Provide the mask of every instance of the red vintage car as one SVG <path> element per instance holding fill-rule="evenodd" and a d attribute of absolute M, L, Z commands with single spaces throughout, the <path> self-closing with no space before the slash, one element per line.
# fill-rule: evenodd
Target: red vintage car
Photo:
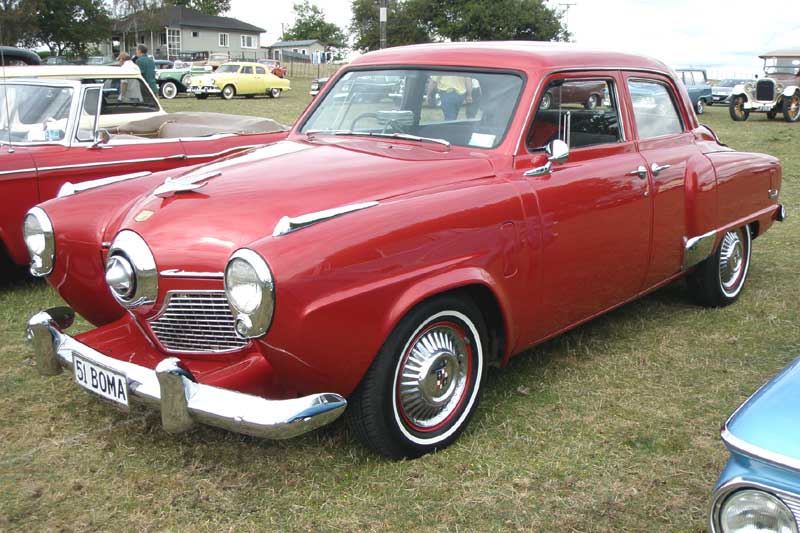
<path fill-rule="evenodd" d="M 166 431 L 184 431 L 199 423 L 268 438 L 289 438 L 326 424 L 344 413 L 358 439 L 388 457 L 413 457 L 449 445 L 463 431 L 477 407 L 488 366 L 504 366 L 514 354 L 681 277 L 688 277 L 691 295 L 706 306 L 727 306 L 740 296 L 750 267 L 751 243 L 786 215 L 779 201 L 781 166 L 773 156 L 731 150 L 698 122 L 685 90 L 665 64 L 638 56 L 540 44 L 495 42 L 438 44 L 394 48 L 367 54 L 336 74 L 295 124 L 287 140 L 178 174 L 169 172 L 101 187 L 35 206 L 24 221 L 35 274 L 46 277 L 71 307 L 41 311 L 27 325 L 41 373 L 49 376 L 69 367 L 80 387 L 124 407 L 136 399 L 158 407 Z M 468 116 L 464 100 L 454 121 L 421 104 L 431 75 L 455 88 L 476 80 L 483 94 Z M 586 80 L 604 84 L 607 97 L 588 110 L 580 102 L 542 110 L 539 102 L 546 93 Z M 400 78 L 400 98 L 362 99 L 358 94 L 376 76 Z M 76 311 L 98 327 L 77 336 L 65 333 Z"/>
<path fill-rule="evenodd" d="M 21 222 L 29 208 L 40 202 L 55 197 L 66 183 L 70 184 L 62 194 L 93 187 L 97 178 L 102 183 L 131 179 L 155 172 L 203 163 L 228 154 L 280 140 L 288 135 L 281 125 L 269 120 L 227 115 L 196 113 L 161 114 L 105 130 L 96 128 L 101 107 L 97 102 L 101 92 L 115 89 L 106 85 L 86 83 L 76 80 L 47 80 L 18 79 L 0 82 L 0 262 L 6 254 L 15 263 L 22 265 L 29 262 L 29 256 L 23 241 Z"/>
<path fill-rule="evenodd" d="M 264 65 L 269 69 L 272 74 L 280 78 L 285 78 L 288 72 L 288 69 L 282 65 L 280 61 L 275 59 L 262 59 L 257 62 Z"/>

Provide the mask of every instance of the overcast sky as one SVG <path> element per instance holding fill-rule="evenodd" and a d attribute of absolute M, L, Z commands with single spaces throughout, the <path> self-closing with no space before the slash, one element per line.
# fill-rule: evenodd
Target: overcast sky
<path fill-rule="evenodd" d="M 794 0 L 766 4 L 772 6 L 767 11 L 760 11 L 758 2 L 747 0 L 704 1 L 700 0 L 550 0 L 551 5 L 574 3 L 568 11 L 568 24 L 575 42 L 583 46 L 646 54 L 662 60 L 673 66 L 690 65 L 708 67 L 712 76 L 716 70 L 723 75 L 751 75 L 760 72 L 761 62 L 757 57 L 760 53 L 779 48 L 800 48 L 800 19 L 784 9 L 798 1 Z M 281 23 L 292 25 L 294 0 L 232 0 L 232 8 L 228 15 L 265 28 L 267 32 L 262 37 L 262 45 L 280 39 Z M 346 29 L 351 19 L 351 0 L 310 0 L 324 11 L 329 20 Z"/>

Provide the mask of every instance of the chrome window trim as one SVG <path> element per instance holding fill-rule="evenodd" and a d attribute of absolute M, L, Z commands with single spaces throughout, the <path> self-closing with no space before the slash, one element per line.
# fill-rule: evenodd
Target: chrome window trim
<path fill-rule="evenodd" d="M 748 489 L 753 489 L 765 492 L 779 499 L 789 510 L 795 518 L 795 533 L 800 527 L 800 516 L 792 508 L 793 506 L 787 503 L 787 499 L 791 501 L 796 506 L 800 505 L 800 495 L 772 487 L 756 481 L 752 481 L 744 477 L 739 476 L 731 479 L 722 484 L 713 494 L 710 508 L 709 525 L 712 533 L 722 533 L 719 521 L 719 512 L 724 501 L 731 495 L 739 490 Z"/>

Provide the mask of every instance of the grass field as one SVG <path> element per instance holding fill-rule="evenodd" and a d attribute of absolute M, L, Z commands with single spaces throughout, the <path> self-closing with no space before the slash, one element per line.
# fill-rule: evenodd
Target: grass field
<path fill-rule="evenodd" d="M 390 462 L 369 453 L 353 440 L 342 422 L 290 442 L 263 441 L 205 428 L 175 437 L 161 431 L 159 415 L 136 407 L 127 415 L 79 391 L 68 376 L 46 379 L 37 376 L 24 335 L 24 322 L 34 311 L 60 302 L 55 292 L 43 283 L 21 280 L 3 283 L 0 294 L 0 530 L 326 530 L 471 530 L 514 529 L 560 531 L 703 531 L 706 527 L 708 497 L 727 455 L 717 433 L 723 419 L 755 389 L 800 353 L 800 217 L 791 217 L 754 243 L 749 282 L 738 304 L 716 311 L 693 306 L 680 281 L 540 346 L 513 360 L 507 369 L 490 371 L 482 403 L 468 430 L 452 448 L 414 461 Z M 732 123 L 725 108 L 713 107 L 702 118 L 732 147 L 778 155 L 784 162 L 783 202 L 791 209 L 800 203 L 800 126 L 753 115 L 747 123 Z M 295 80 L 295 90 L 279 100 L 208 101 L 203 110 L 260 114 L 290 123 L 308 101 L 307 80 Z M 167 104 L 168 110 L 200 109 L 199 102 L 183 97 Z"/>

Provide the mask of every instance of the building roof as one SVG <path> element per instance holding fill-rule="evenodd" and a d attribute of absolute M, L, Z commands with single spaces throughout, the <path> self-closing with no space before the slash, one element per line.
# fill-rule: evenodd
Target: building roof
<path fill-rule="evenodd" d="M 141 12 L 134 13 L 116 22 L 114 29 L 118 31 L 131 31 L 136 23 L 140 26 L 153 23 L 162 28 L 166 26 L 175 27 L 197 27 L 224 30 L 233 30 L 242 32 L 259 33 L 266 32 L 263 28 L 229 17 L 208 15 L 199 11 L 190 8 L 179 6 L 166 6 L 154 9 L 151 13 Z"/>
<path fill-rule="evenodd" d="M 322 44 L 320 40 L 314 39 L 308 40 L 282 41 L 277 41 L 268 47 L 271 48 L 293 47 L 298 46 L 310 46 L 316 43 Z"/>
<path fill-rule="evenodd" d="M 796 57 L 800 58 L 800 49 L 786 49 L 782 50 L 778 50 L 767 52 L 763 54 L 759 55 L 759 58 L 778 57 L 787 57 L 791 58 Z"/>

